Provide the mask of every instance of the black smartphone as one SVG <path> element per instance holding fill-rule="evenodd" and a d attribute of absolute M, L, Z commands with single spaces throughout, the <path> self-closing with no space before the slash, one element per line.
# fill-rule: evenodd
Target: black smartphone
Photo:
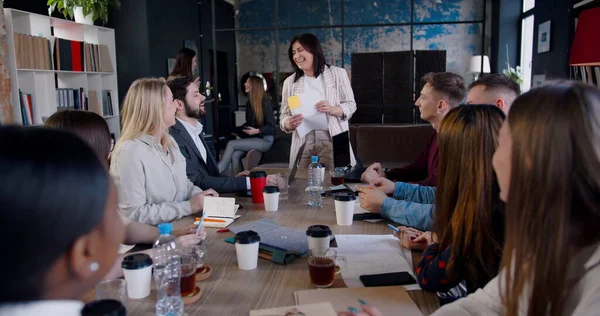
<path fill-rule="evenodd" d="M 369 275 L 361 275 L 359 278 L 365 287 L 390 286 L 402 285 L 415 284 L 416 280 L 407 272 L 397 272 L 395 273 L 389 273 Z"/>

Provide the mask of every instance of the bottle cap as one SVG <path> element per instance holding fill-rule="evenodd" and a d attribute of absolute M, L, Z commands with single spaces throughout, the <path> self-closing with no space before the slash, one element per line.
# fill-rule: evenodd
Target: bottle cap
<path fill-rule="evenodd" d="M 112 299 L 105 299 L 91 302 L 85 305 L 81 312 L 81 316 L 126 316 L 126 309 L 120 301 Z"/>
<path fill-rule="evenodd" d="M 137 253 L 139 254 L 134 254 L 126 256 L 123 260 L 121 265 L 123 269 L 130 270 L 136 270 L 145 268 L 152 265 L 154 263 L 153 262 L 149 255 L 144 253 Z"/>
<path fill-rule="evenodd" d="M 172 224 L 170 223 L 162 223 L 158 225 L 159 233 L 160 235 L 167 234 L 171 234 L 172 232 Z"/>
<path fill-rule="evenodd" d="M 246 231 L 238 232 L 235 236 L 235 242 L 241 244 L 250 244 L 255 243 L 260 241 L 260 236 L 255 231 L 249 230 L 250 231 Z"/>
<path fill-rule="evenodd" d="M 312 237 L 318 238 L 330 236 L 332 235 L 332 233 L 329 227 L 325 225 L 312 225 L 307 229 L 306 234 L 307 236 Z"/>
<path fill-rule="evenodd" d="M 314 163 L 318 162 L 319 158 L 318 156 L 312 156 L 311 158 L 311 162 Z"/>

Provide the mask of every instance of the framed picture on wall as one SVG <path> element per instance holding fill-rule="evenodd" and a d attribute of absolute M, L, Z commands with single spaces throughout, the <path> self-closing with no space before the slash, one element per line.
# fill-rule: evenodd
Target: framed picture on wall
<path fill-rule="evenodd" d="M 187 48 L 192 49 L 195 53 L 196 51 L 196 56 L 198 56 L 198 51 L 196 46 L 196 42 L 192 40 L 184 40 L 184 47 Z M 195 68 L 194 66 L 193 75 L 196 77 L 200 76 L 199 75 L 199 67 L 197 62 Z M 198 59 L 200 58 L 196 57 L 198 61 Z"/>
<path fill-rule="evenodd" d="M 550 47 L 551 25 L 551 21 L 545 21 L 547 22 L 541 23 L 538 27 L 538 48 L 537 52 L 542 53 L 550 51 Z"/>

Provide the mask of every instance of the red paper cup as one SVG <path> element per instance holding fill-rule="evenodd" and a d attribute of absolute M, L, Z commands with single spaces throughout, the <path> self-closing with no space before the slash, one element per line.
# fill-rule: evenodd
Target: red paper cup
<path fill-rule="evenodd" d="M 256 204 L 264 204 L 263 190 L 266 185 L 267 180 L 267 176 L 266 172 L 262 171 L 254 171 L 250 173 L 250 182 L 251 186 L 252 202 Z"/>

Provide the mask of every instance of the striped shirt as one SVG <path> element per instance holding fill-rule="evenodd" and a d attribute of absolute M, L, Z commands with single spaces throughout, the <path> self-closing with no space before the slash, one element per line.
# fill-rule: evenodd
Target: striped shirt
<path fill-rule="evenodd" d="M 344 118 L 337 117 L 327 114 L 328 124 L 328 129 L 331 136 L 334 136 L 349 130 L 349 121 L 356 109 L 356 104 L 350 81 L 345 69 L 334 66 L 326 66 L 322 73 L 325 89 L 326 98 L 330 105 L 335 106 L 340 106 L 344 113 Z M 293 133 L 290 154 L 289 168 L 292 168 L 299 149 L 305 141 L 296 131 L 286 130 L 285 123 L 292 115 L 288 105 L 288 97 L 303 94 L 304 82 L 305 75 L 301 77 L 294 83 L 295 73 L 284 80 L 282 92 L 282 102 L 280 112 L 280 128 L 287 133 Z M 351 166 L 355 166 L 356 162 L 352 148 L 350 147 Z"/>

